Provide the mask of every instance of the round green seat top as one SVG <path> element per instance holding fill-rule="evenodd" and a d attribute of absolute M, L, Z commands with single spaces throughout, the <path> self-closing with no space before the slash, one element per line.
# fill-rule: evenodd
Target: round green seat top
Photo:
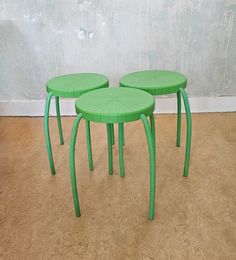
<path fill-rule="evenodd" d="M 92 91 L 82 95 L 76 102 L 76 110 L 77 114 L 82 113 L 83 118 L 89 121 L 104 123 L 117 123 L 134 121 L 140 119 L 140 115 L 143 114 L 147 116 L 152 114 L 154 110 L 155 106 L 154 97 L 148 93 L 144 91 L 128 88 L 124 88 L 114 87 L 112 88 L 105 88 Z"/>
<path fill-rule="evenodd" d="M 148 70 L 144 71 L 140 71 L 128 74 L 121 78 L 120 82 L 120 86 L 123 87 L 135 88 L 144 90 L 148 92 L 153 95 L 162 95 L 174 93 L 178 92 L 179 88 L 186 88 L 187 83 L 187 79 L 183 74 L 176 72 L 172 71 L 160 70 Z"/>
<path fill-rule="evenodd" d="M 83 94 L 87 92 L 95 89 L 107 87 L 109 86 L 109 82 L 107 77 L 103 75 L 99 74 L 91 73 L 78 73 L 74 74 L 69 74 L 56 77 L 51 79 L 46 83 L 47 91 L 48 92 L 52 92 L 54 95 L 59 97 L 74 98 L 78 97 Z"/>

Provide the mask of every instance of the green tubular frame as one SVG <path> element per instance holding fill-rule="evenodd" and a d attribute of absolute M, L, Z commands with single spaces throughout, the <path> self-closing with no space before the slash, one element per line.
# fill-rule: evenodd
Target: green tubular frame
<path fill-rule="evenodd" d="M 111 124 L 111 131 L 112 145 L 116 144 L 115 143 L 114 134 L 114 124 Z"/>
<path fill-rule="evenodd" d="M 180 147 L 181 130 L 181 95 L 180 91 L 178 92 L 177 93 L 177 129 L 176 142 L 176 146 L 179 147 Z"/>
<path fill-rule="evenodd" d="M 49 162 L 52 175 L 56 174 L 53 157 L 52 152 L 50 136 L 49 125 L 49 113 L 51 101 L 52 97 L 54 96 L 52 92 L 49 92 L 46 99 L 45 109 L 44 116 L 44 125 L 46 141 L 46 145 L 48 154 Z M 86 137 L 88 153 L 89 167 L 89 168 L 92 172 L 93 169 L 93 163 L 92 154 L 91 143 L 90 126 L 90 122 L 86 122 Z M 58 128 L 59 132 L 60 144 L 63 145 L 64 143 L 62 128 L 60 113 L 59 101 L 59 97 L 55 96 L 56 113 L 57 117 Z"/>
<path fill-rule="evenodd" d="M 182 96 L 184 103 L 186 114 L 187 131 L 186 138 L 186 142 L 185 159 L 183 175 L 185 177 L 189 176 L 188 175 L 190 157 L 191 147 L 192 126 L 192 124 L 191 113 L 189 104 L 188 97 L 185 90 L 181 88 L 180 88 L 178 92 L 177 93 L 177 127 L 176 142 L 176 146 L 178 147 L 180 146 L 181 132 L 181 96 Z M 120 175 L 124 177 L 123 166 L 124 162 L 123 157 L 123 147 L 122 149 L 119 141 L 119 147 L 120 167 Z M 120 126 L 119 131 L 122 132 L 123 130 L 123 134 L 119 133 L 119 138 L 122 138 L 123 142 L 123 146 L 124 144 L 124 130 L 123 123 L 120 124 L 123 126 Z M 151 114 L 150 119 L 151 129 L 153 129 L 152 125 L 154 122 L 154 118 Z M 153 141 L 155 145 L 156 146 L 155 131 L 152 130 Z M 154 151 L 156 155 L 156 147 L 154 150 Z"/>
<path fill-rule="evenodd" d="M 82 113 L 78 114 L 75 120 L 73 125 L 71 138 L 70 147 L 70 173 L 72 189 L 74 205 L 75 209 L 76 216 L 79 217 L 81 216 L 78 194 L 76 177 L 75 164 L 75 147 L 78 130 L 79 124 L 82 118 Z M 109 167 L 109 173 L 111 176 L 113 171 L 112 154 L 112 124 L 107 124 L 107 128 L 108 146 Z M 87 130 L 89 129 L 89 123 L 87 120 L 86 123 Z M 88 137 L 90 133 L 87 132 Z"/>
<path fill-rule="evenodd" d="M 81 213 L 80 214 L 80 209 L 78 195 L 76 178 L 75 165 L 75 145 L 77 136 L 78 128 L 82 116 L 81 112 L 76 118 L 73 125 L 71 138 L 70 147 L 70 173 L 72 189 L 74 203 L 75 211 L 77 217 L 80 217 Z"/>
<path fill-rule="evenodd" d="M 118 130 L 119 154 L 120 172 L 120 176 L 123 177 L 125 176 L 124 163 L 124 158 L 123 147 L 125 143 L 124 140 L 124 125 L 123 123 L 119 123 L 118 126 Z M 155 125 L 154 118 L 153 114 L 151 115 L 150 116 L 150 123 L 152 136 L 154 148 L 155 159 L 156 157 L 156 146 L 155 129 Z"/>
<path fill-rule="evenodd" d="M 184 171 L 183 176 L 186 177 L 188 176 L 189 163 L 190 159 L 191 144 L 192 128 L 192 124 L 191 113 L 189 104 L 188 97 L 185 90 L 181 88 L 179 90 L 183 98 L 184 103 L 185 107 L 186 114 L 187 128 L 186 143 L 185 160 Z"/>
<path fill-rule="evenodd" d="M 60 144 L 63 145 L 64 143 L 62 128 L 60 113 L 59 101 L 59 97 L 55 97 L 56 112 L 57 116 L 58 128 L 59 132 Z"/>
<path fill-rule="evenodd" d="M 118 134 L 119 150 L 119 154 L 120 170 L 120 176 L 123 177 L 124 177 L 125 174 L 124 169 L 124 157 L 123 153 L 124 137 L 124 130 L 123 123 L 119 123 L 118 126 Z"/>
<path fill-rule="evenodd" d="M 149 153 L 150 161 L 150 188 L 149 211 L 149 219 L 152 220 L 154 219 L 155 205 L 155 191 L 156 173 L 155 146 L 153 141 L 154 137 L 153 134 L 155 131 L 155 124 L 154 120 L 153 115 L 150 116 L 151 128 L 150 127 L 146 116 L 142 114 L 140 117 L 143 123 L 145 131 L 148 144 Z M 70 166 L 70 173 L 72 189 L 75 212 L 76 216 L 79 217 L 81 216 L 78 194 L 76 177 L 75 164 L 75 147 L 78 130 L 79 124 L 82 118 L 81 112 L 76 118 L 73 125 L 70 146 L 70 160 L 69 158 Z M 112 174 L 113 167 L 112 160 L 112 124 L 107 124 L 108 149 L 109 165 L 109 174 Z M 123 123 L 119 123 L 119 148 L 121 148 L 119 153 L 120 157 L 120 163 L 122 167 L 124 167 L 123 156 Z"/>
<path fill-rule="evenodd" d="M 124 124 L 122 122 L 122 137 L 123 143 L 122 141 L 123 145 L 125 145 L 125 141 L 124 130 Z"/>
<path fill-rule="evenodd" d="M 152 136 L 153 140 L 154 147 L 155 159 L 156 157 L 156 139 L 155 130 L 155 126 L 154 115 L 152 115 L 154 114 L 150 115 L 150 123 Z"/>
<path fill-rule="evenodd" d="M 53 95 L 51 92 L 49 93 L 48 94 L 46 100 L 45 108 L 44 119 L 44 126 L 45 132 L 46 144 L 48 155 L 50 166 L 51 171 L 52 175 L 54 175 L 56 174 L 54 164 L 52 152 L 51 145 L 49 129 L 49 112 L 51 99 Z"/>
<path fill-rule="evenodd" d="M 87 147 L 88 157 L 89 163 L 89 167 L 90 171 L 93 171 L 94 168 L 93 165 L 92 150 L 91 145 L 91 139 L 90 126 L 90 122 L 88 121 L 86 121 L 86 135 Z"/>
<path fill-rule="evenodd" d="M 145 130 L 147 140 L 148 144 L 150 161 L 150 190 L 149 209 L 149 219 L 152 220 L 154 219 L 155 207 L 155 191 L 156 173 L 156 166 L 155 153 L 153 140 L 153 136 L 152 131 L 150 127 L 147 119 L 145 115 L 142 114 L 140 117 L 143 123 Z M 154 128 L 153 131 L 155 128 L 154 126 Z"/>
<path fill-rule="evenodd" d="M 112 125 L 114 124 L 107 124 L 107 130 L 108 146 L 108 153 L 109 169 L 109 175 L 112 175 L 113 173 L 113 161 L 112 146 L 112 137 L 113 129 Z"/>

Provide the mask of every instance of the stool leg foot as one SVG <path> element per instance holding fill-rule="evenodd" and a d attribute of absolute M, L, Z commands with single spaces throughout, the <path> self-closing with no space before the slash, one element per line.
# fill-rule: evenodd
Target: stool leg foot
<path fill-rule="evenodd" d="M 60 140 L 60 144 L 63 145 L 64 143 L 62 128 L 60 113 L 59 101 L 59 97 L 55 97 L 56 111 L 57 117 L 58 127 Z"/>
<path fill-rule="evenodd" d="M 111 124 L 111 131 L 112 145 L 116 144 L 115 143 L 114 134 L 114 124 Z"/>
<path fill-rule="evenodd" d="M 107 124 L 107 130 L 108 146 L 108 152 L 109 168 L 109 175 L 112 175 L 113 173 L 113 162 L 112 147 L 112 124 Z"/>
<path fill-rule="evenodd" d="M 118 126 L 118 132 L 119 148 L 119 154 L 120 170 L 120 176 L 123 177 L 124 177 L 125 173 L 124 172 L 124 162 L 123 147 L 124 135 L 123 137 L 124 132 L 123 123 L 119 123 Z"/>
<path fill-rule="evenodd" d="M 71 138 L 70 145 L 70 173 L 72 189 L 74 204 L 75 212 L 77 217 L 80 217 L 81 213 L 80 214 L 80 209 L 78 195 L 76 178 L 75 167 L 75 146 L 78 129 L 79 124 L 82 117 L 82 114 L 79 114 L 76 118 L 73 125 Z"/>
<path fill-rule="evenodd" d="M 154 147 L 152 131 L 151 130 L 147 119 L 145 115 L 142 114 L 140 117 L 143 123 L 145 130 L 147 140 L 148 144 L 150 161 L 150 191 L 149 210 L 149 219 L 152 220 L 154 219 L 155 205 L 155 191 L 156 173 L 156 164 Z"/>
<path fill-rule="evenodd" d="M 177 129 L 176 142 L 176 146 L 179 147 L 180 147 L 181 131 L 181 95 L 180 91 L 178 92 L 177 93 Z"/>
<path fill-rule="evenodd" d="M 45 132 L 46 144 L 48 155 L 50 166 L 51 171 L 52 175 L 54 175 L 56 174 L 54 164 L 52 152 L 51 145 L 50 137 L 49 126 L 49 115 L 50 105 L 51 99 L 53 95 L 52 93 L 48 93 L 46 100 L 45 108 L 44 119 L 44 126 Z"/>
<path fill-rule="evenodd" d="M 89 168 L 91 172 L 94 169 L 93 164 L 92 152 L 91 143 L 90 125 L 90 122 L 88 121 L 86 121 L 86 134 L 87 148 L 88 156 L 89 164 Z"/>
<path fill-rule="evenodd" d="M 190 159 L 191 144 L 192 128 L 192 124 L 191 113 L 189 104 L 188 97 L 185 90 L 181 88 L 180 91 L 184 101 L 185 108 L 186 114 L 187 128 L 186 143 L 185 160 L 184 171 L 183 176 L 186 177 L 188 176 L 189 163 Z"/>

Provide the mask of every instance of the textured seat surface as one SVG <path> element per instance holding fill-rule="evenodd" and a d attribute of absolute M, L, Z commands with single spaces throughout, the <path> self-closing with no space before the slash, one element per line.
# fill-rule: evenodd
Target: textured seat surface
<path fill-rule="evenodd" d="M 75 74 L 69 74 L 56 77 L 51 79 L 46 83 L 47 91 L 48 92 L 52 92 L 53 94 L 54 95 L 59 97 L 74 98 L 78 97 L 83 94 L 89 91 L 100 88 L 108 87 L 109 85 L 109 81 L 107 77 L 103 75 L 94 73 L 79 73 Z"/>
<path fill-rule="evenodd" d="M 79 115 L 80 112 L 86 120 L 91 121 L 105 123 L 117 123 L 134 121 L 140 119 L 140 115 L 143 114 L 147 116 L 153 113 L 155 104 L 153 96 L 146 92 L 140 90 L 128 88 L 112 87 L 114 88 L 105 88 L 89 92 L 81 96 L 76 102 L 76 111 Z"/>
<path fill-rule="evenodd" d="M 179 88 L 186 88 L 187 83 L 187 79 L 183 74 L 176 72 L 172 71 L 160 70 L 147 70 L 145 71 L 141 71 L 135 72 L 128 74 L 121 78 L 120 82 L 120 86 L 122 87 L 135 88 L 144 90 L 148 92 L 153 95 L 162 95 L 174 93 L 178 92 Z"/>

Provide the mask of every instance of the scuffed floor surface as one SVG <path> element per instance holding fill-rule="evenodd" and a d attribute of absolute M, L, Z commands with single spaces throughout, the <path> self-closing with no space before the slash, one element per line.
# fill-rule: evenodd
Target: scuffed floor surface
<path fill-rule="evenodd" d="M 42 118 L 0 118 L 0 259 L 156 259 L 170 260 L 195 259 L 236 259 L 236 112 L 227 114 L 193 114 L 193 135 L 191 165 L 188 178 L 182 177 L 185 143 L 185 121 L 183 116 L 183 129 L 180 149 L 175 147 L 176 115 L 161 115 L 155 117 L 157 141 L 157 175 L 156 216 L 154 221 L 148 221 L 149 171 L 149 162 L 147 146 L 143 127 L 141 122 L 128 123 L 125 127 L 125 178 L 120 178 L 119 173 L 117 138 L 117 126 L 116 130 L 116 144 L 113 149 L 114 161 L 114 176 L 108 176 L 106 125 L 91 123 L 92 144 L 95 170 L 90 174 L 88 167 L 84 122 L 81 123 L 77 140 L 76 164 L 78 185 L 82 218 L 76 218 L 74 212 L 69 172 L 69 142 L 73 117 L 62 118 L 65 144 L 60 147 L 56 119 L 51 120 L 52 143 L 56 170 L 56 176 L 51 176 L 46 152 Z"/>

